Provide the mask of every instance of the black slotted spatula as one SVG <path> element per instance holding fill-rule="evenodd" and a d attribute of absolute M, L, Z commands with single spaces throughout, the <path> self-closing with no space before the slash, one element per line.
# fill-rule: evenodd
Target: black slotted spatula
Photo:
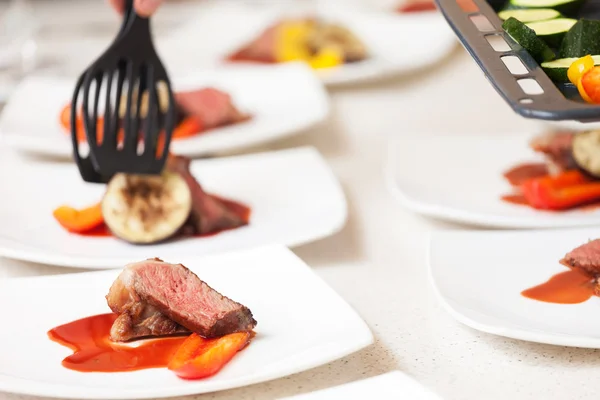
<path fill-rule="evenodd" d="M 75 159 L 84 182 L 105 183 L 116 173 L 145 174 L 160 174 L 165 164 L 174 126 L 176 109 L 168 75 L 155 50 L 152 42 L 149 19 L 138 16 L 133 9 L 133 0 L 127 0 L 122 25 L 118 35 L 107 51 L 88 67 L 77 81 L 71 105 L 71 131 Z M 80 149 L 77 136 L 77 115 L 80 111 L 90 154 L 85 158 Z M 100 104 L 104 104 L 103 118 L 98 118 Z"/>

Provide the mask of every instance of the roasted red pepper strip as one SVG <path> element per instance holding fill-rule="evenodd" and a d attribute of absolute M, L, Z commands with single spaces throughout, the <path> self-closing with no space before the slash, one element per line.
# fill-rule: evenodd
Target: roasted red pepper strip
<path fill-rule="evenodd" d="M 179 377 L 183 379 L 201 379 L 214 375 L 226 364 L 241 350 L 247 346 L 251 338 L 251 332 L 241 332 L 232 334 L 216 339 L 206 339 L 196 334 L 192 334 L 181 346 L 177 351 L 168 365 L 168 369 L 172 371 Z"/>
<path fill-rule="evenodd" d="M 532 207 L 539 209 L 552 210 L 563 210 L 597 201 L 600 201 L 600 182 L 591 181 L 579 171 L 569 171 L 554 177 L 550 176 L 539 178 L 531 179 L 521 185 L 521 189 L 524 196 Z"/>

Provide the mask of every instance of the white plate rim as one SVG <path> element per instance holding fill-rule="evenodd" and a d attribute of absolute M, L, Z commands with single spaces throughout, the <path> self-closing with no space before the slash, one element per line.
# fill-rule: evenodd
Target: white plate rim
<path fill-rule="evenodd" d="M 86 257 L 78 257 L 66 254 L 59 254 L 39 249 L 34 246 L 30 246 L 17 240 L 3 236 L 0 232 L 0 256 L 16 260 L 63 267 L 67 268 L 90 269 L 111 269 L 122 268 L 126 261 L 123 257 L 103 258 L 98 261 L 97 257 L 92 256 Z M 325 159 L 314 146 L 302 146 L 300 147 L 257 153 L 239 155 L 228 157 L 233 159 L 254 158 L 273 153 L 305 153 L 313 157 L 323 167 L 324 173 L 327 173 L 338 202 L 343 208 L 339 210 L 339 219 L 329 227 L 318 232 L 307 233 L 293 241 L 279 244 L 292 248 L 320 240 L 340 232 L 345 226 L 348 219 L 348 201 L 341 183 Z M 209 256 L 216 253 L 210 253 L 205 256 Z M 216 160 L 223 161 L 224 157 Z M 168 247 L 168 243 L 162 245 Z"/>
<path fill-rule="evenodd" d="M 456 234 L 468 235 L 474 232 L 470 232 L 451 230 L 432 232 L 430 235 L 429 245 L 427 255 L 427 267 L 429 284 L 433 291 L 436 298 L 444 309 L 456 320 L 464 325 L 476 330 L 494 335 L 522 341 L 559 346 L 596 349 L 600 349 L 600 338 L 594 339 L 587 336 L 564 335 L 553 333 L 548 334 L 542 331 L 520 327 L 505 328 L 498 324 L 480 322 L 460 312 L 458 307 L 453 306 L 452 302 L 445 298 L 438 287 L 436 281 L 431 260 L 434 241 L 443 240 L 444 236 Z M 524 233 L 535 234 L 536 230 L 524 231 L 514 230 L 501 232 L 493 231 L 481 231 L 477 234 L 494 233 Z"/>
<path fill-rule="evenodd" d="M 238 388 L 274 380 L 322 366 L 352 354 L 373 344 L 375 340 L 373 333 L 367 323 L 351 305 L 307 264 L 290 250 L 278 244 L 272 244 L 249 249 L 239 250 L 235 253 L 242 253 L 263 249 L 271 249 L 288 252 L 289 256 L 298 260 L 302 270 L 311 275 L 315 282 L 329 292 L 330 296 L 334 297 L 352 313 L 356 324 L 361 331 L 361 339 L 343 346 L 339 346 L 333 351 L 327 352 L 328 346 L 318 346 L 327 355 L 317 360 L 307 361 L 294 366 L 280 367 L 276 371 L 270 370 L 263 376 L 250 375 L 243 379 L 238 379 L 239 383 L 234 386 L 228 385 L 226 381 L 207 391 L 198 391 L 192 380 L 185 390 L 178 390 L 175 394 L 167 389 L 162 391 L 153 389 L 152 393 L 143 390 L 131 391 L 125 396 L 116 394 L 96 396 L 84 392 L 91 392 L 89 387 L 79 387 L 46 383 L 39 383 L 35 380 L 15 378 L 0 373 L 0 392 L 4 392 L 23 395 L 39 396 L 47 398 L 59 398 L 79 400 L 125 400 L 162 398 L 176 396 L 198 395 L 211 393 Z M 75 272 L 58 275 L 44 276 L 30 276 L 5 279 L 7 281 L 19 281 L 42 280 L 47 278 L 56 279 L 66 276 L 92 276 L 109 272 L 109 271 L 97 271 Z M 334 344 L 330 342 L 326 344 L 335 346 L 345 342 L 337 340 Z M 211 255 L 203 258 L 217 258 L 221 255 Z M 48 391 L 58 391 L 63 390 L 48 396 Z M 27 383 L 35 383 L 35 385 L 27 385 Z"/>

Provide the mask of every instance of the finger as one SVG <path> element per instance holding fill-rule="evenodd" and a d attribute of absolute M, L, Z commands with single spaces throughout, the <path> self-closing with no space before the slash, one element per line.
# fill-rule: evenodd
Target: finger
<path fill-rule="evenodd" d="M 122 14 L 124 11 L 124 0 L 108 0 L 109 4 L 119 13 Z"/>
<path fill-rule="evenodd" d="M 154 13 L 158 8 L 162 2 L 161 0 L 134 0 L 134 7 L 138 15 L 144 17 L 148 17 Z"/>

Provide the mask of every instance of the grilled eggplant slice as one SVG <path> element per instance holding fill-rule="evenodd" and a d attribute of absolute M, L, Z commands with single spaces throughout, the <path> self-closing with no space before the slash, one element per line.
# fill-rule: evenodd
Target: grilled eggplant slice
<path fill-rule="evenodd" d="M 177 233 L 189 217 L 192 205 L 192 199 L 190 190 L 184 179 L 178 174 L 166 171 L 160 176 L 122 174 L 115 175 L 108 184 L 105 195 L 102 201 L 102 211 L 106 224 L 114 235 L 126 241 L 136 244 L 149 244 L 159 242 L 169 238 Z"/>
<path fill-rule="evenodd" d="M 593 177 L 600 179 L 600 130 L 595 130 L 591 131 L 587 131 L 576 134 L 573 139 L 572 152 L 576 164 L 584 171 Z"/>

